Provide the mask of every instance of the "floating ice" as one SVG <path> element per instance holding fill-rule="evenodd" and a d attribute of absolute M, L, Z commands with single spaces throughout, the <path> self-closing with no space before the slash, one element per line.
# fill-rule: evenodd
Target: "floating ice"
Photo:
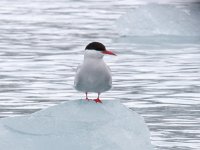
<path fill-rule="evenodd" d="M 149 4 L 140 6 L 139 7 L 132 10 L 131 10 L 121 17 L 120 18 L 117 22 L 118 29 L 120 34 L 124 36 L 154 36 L 158 35 L 181 36 L 200 36 L 200 3 L 194 3 L 181 8 L 179 5 L 179 7 L 174 5 Z"/>
<path fill-rule="evenodd" d="M 0 119 L 0 149 L 5 150 L 151 150 L 153 149 L 149 139 L 149 132 L 147 127 L 144 122 L 143 118 L 138 114 L 127 108 L 118 101 L 104 101 L 103 104 L 98 104 L 81 100 L 70 101 L 26 116 Z"/>

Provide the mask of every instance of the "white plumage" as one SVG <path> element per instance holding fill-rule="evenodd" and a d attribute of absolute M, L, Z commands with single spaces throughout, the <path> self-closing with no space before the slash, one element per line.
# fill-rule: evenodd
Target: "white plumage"
<path fill-rule="evenodd" d="M 82 64 L 77 68 L 76 77 L 75 75 L 74 85 L 76 90 L 84 92 L 86 95 L 86 100 L 89 100 L 87 95 L 89 91 L 90 92 L 98 93 L 98 98 L 94 101 L 101 103 L 101 99 L 100 101 L 99 96 L 102 92 L 108 91 L 112 86 L 112 79 L 109 67 L 106 65 L 103 59 L 104 54 L 115 55 L 113 52 L 106 50 L 105 46 L 102 44 L 98 42 L 93 42 L 89 44 L 86 47 L 84 55 L 84 60 Z"/>
<path fill-rule="evenodd" d="M 110 70 L 106 64 L 105 63 L 103 59 L 104 53 L 103 55 L 100 51 L 86 50 L 84 55 L 84 59 L 83 64 L 82 64 L 78 67 L 77 72 L 75 78 L 74 84 L 75 88 L 79 91 L 86 92 L 90 92 L 101 93 L 109 90 L 112 86 L 112 80 Z"/>

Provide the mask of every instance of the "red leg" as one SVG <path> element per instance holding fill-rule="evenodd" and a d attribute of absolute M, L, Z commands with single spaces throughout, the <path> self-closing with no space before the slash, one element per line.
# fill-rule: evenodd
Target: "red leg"
<path fill-rule="evenodd" d="M 98 93 L 98 98 L 94 100 L 96 103 L 101 103 L 103 102 L 99 99 L 100 93 Z"/>
<path fill-rule="evenodd" d="M 88 93 L 89 92 L 84 93 L 86 94 L 86 100 L 88 100 L 89 102 Z"/>

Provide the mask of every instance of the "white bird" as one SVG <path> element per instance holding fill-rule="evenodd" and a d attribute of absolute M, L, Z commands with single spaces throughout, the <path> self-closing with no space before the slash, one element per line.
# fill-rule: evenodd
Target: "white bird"
<path fill-rule="evenodd" d="M 112 85 L 112 79 L 109 67 L 106 65 L 103 59 L 103 56 L 106 54 L 113 55 L 117 55 L 112 52 L 107 50 L 106 50 L 105 46 L 101 43 L 97 42 L 94 42 L 90 43 L 86 46 L 84 55 L 84 59 L 83 63 L 77 68 L 76 76 L 75 74 L 74 86 L 76 90 L 83 92 L 86 94 L 86 100 L 90 100 L 88 98 L 88 93 L 91 92 L 98 93 L 98 97 L 94 100 L 96 103 L 102 103 L 102 102 L 99 97 L 101 93 L 107 91 L 111 89 Z"/>

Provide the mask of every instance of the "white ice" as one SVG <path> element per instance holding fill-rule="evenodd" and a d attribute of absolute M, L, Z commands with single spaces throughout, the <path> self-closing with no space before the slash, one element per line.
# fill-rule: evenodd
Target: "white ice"
<path fill-rule="evenodd" d="M 117 22 L 117 28 L 120 34 L 124 36 L 152 36 L 159 35 L 180 36 L 200 36 L 200 15 L 199 6 L 198 2 L 193 4 L 188 4 L 184 6 L 171 5 L 167 4 L 168 5 L 158 4 L 152 4 L 142 5 L 132 10 L 128 11 L 125 15 L 121 16 L 119 20 Z"/>
<path fill-rule="evenodd" d="M 0 149 L 3 150 L 153 150 L 152 146 L 150 142 L 150 137 L 148 129 L 142 117 L 135 112 L 127 108 L 118 101 L 103 101 L 103 104 L 97 104 L 92 101 L 77 100 L 73 101 L 69 101 L 37 112 L 30 115 L 18 117 L 4 118 L 0 120 Z"/>

